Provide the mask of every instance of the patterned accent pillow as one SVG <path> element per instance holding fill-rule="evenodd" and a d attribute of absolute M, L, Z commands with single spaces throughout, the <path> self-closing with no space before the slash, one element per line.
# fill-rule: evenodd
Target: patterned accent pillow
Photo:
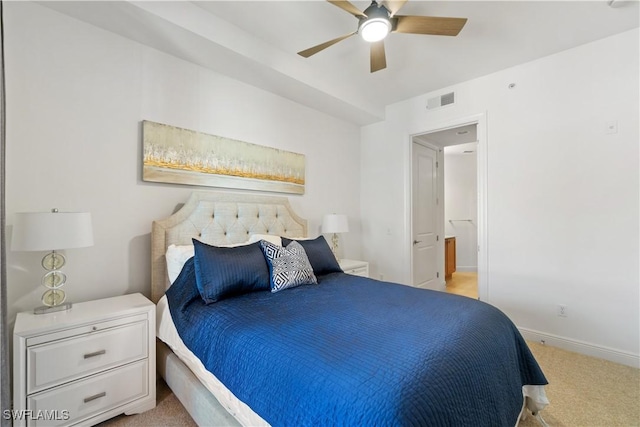
<path fill-rule="evenodd" d="M 270 276 L 271 292 L 277 292 L 281 290 L 307 284 L 317 284 L 317 280 L 304 249 L 298 242 L 292 242 L 286 247 L 279 246 L 265 240 L 261 240 L 260 245 L 263 252 L 269 268 Z"/>

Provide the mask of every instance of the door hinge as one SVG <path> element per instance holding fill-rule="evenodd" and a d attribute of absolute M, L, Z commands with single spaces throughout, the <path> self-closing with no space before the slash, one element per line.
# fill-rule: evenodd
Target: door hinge
<path fill-rule="evenodd" d="M 439 278 L 439 272 L 437 272 L 437 278 Z"/>
<path fill-rule="evenodd" d="M 436 236 L 436 241 L 439 241 L 439 235 Z"/>
<path fill-rule="evenodd" d="M 436 168 L 440 167 L 439 166 L 439 162 L 437 160 L 436 162 Z"/>

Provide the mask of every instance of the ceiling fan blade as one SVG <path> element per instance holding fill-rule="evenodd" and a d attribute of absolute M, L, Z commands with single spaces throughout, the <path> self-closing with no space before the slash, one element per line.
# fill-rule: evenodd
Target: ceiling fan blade
<path fill-rule="evenodd" d="M 432 17 L 422 16 L 401 16 L 399 15 L 394 17 L 397 23 L 393 32 L 417 34 L 436 35 L 457 36 L 468 20 L 465 18 Z"/>
<path fill-rule="evenodd" d="M 382 3 L 390 12 L 390 16 L 393 17 L 404 5 L 407 1 L 408 0 L 383 0 Z"/>
<path fill-rule="evenodd" d="M 335 44 L 357 33 L 355 31 L 351 33 L 331 40 L 320 44 L 305 50 L 298 52 L 298 54 L 306 58 L 307 58 Z"/>
<path fill-rule="evenodd" d="M 362 12 L 348 1 L 342 1 L 326 0 L 330 3 L 340 8 L 357 17 L 367 17 Z"/>
<path fill-rule="evenodd" d="M 370 54 L 370 61 L 371 73 L 381 70 L 386 68 L 386 57 L 384 45 L 384 41 L 382 40 L 375 42 L 371 43 Z"/>

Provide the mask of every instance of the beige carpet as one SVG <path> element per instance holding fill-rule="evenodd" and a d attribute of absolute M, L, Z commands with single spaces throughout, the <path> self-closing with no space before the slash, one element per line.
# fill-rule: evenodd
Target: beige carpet
<path fill-rule="evenodd" d="M 550 384 L 545 388 L 551 405 L 540 414 L 549 426 L 566 427 L 587 427 L 640 426 L 640 371 L 637 369 L 594 358 L 552 347 L 530 342 L 529 345 Z M 535 420 L 529 418 L 519 424 L 521 426 L 540 426 Z"/>
<path fill-rule="evenodd" d="M 550 427 L 587 427 L 640 426 L 640 371 L 633 368 L 551 347 L 529 342 L 530 347 L 546 375 L 549 382 L 546 391 L 551 404 L 540 414 Z M 163 381 L 159 379 L 158 386 L 157 408 L 145 413 L 131 416 L 120 416 L 100 424 L 101 427 L 176 426 L 195 426 L 195 424 Z M 539 427 L 540 423 L 530 417 L 520 423 L 518 427 Z"/>
<path fill-rule="evenodd" d="M 97 425 L 100 427 L 165 427 L 182 426 L 195 427 L 196 424 L 168 387 L 162 378 L 158 376 L 157 385 L 156 408 L 143 413 L 129 416 L 121 415 Z"/>

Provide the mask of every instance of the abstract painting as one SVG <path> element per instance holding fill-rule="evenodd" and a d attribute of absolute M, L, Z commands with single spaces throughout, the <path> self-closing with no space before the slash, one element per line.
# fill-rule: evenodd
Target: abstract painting
<path fill-rule="evenodd" d="M 143 181 L 192 185 L 304 194 L 305 188 L 305 155 L 218 136 L 149 121 L 143 121 Z"/>

